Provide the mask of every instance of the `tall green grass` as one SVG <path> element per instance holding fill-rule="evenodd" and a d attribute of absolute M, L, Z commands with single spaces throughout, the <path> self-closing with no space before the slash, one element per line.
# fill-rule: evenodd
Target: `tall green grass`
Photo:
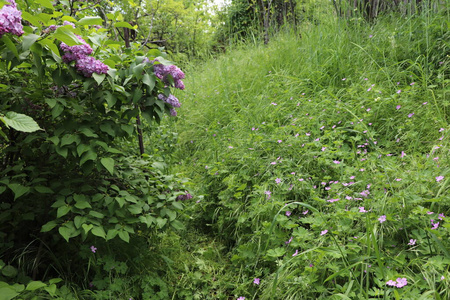
<path fill-rule="evenodd" d="M 186 91 L 178 95 L 183 105 L 178 118 L 172 125 L 178 134 L 178 146 L 174 149 L 178 162 L 176 170 L 192 177 L 196 197 L 187 204 L 191 227 L 225 246 L 220 252 L 224 267 L 217 281 L 223 284 L 215 299 L 243 296 L 249 299 L 449 299 L 449 226 L 446 220 L 450 208 L 448 179 L 450 175 L 448 148 L 449 66 L 449 14 L 445 9 L 438 13 L 424 10 L 420 14 L 407 16 L 391 14 L 369 23 L 360 18 L 337 19 L 330 8 L 316 7 L 317 16 L 304 21 L 298 31 L 284 31 L 273 37 L 268 45 L 254 43 L 236 46 L 221 57 L 191 66 L 187 71 Z M 408 284 L 395 288 L 385 283 L 406 277 Z M 184 278 L 186 287 L 193 273 L 187 272 Z M 254 278 L 260 278 L 260 284 L 253 283 Z"/>

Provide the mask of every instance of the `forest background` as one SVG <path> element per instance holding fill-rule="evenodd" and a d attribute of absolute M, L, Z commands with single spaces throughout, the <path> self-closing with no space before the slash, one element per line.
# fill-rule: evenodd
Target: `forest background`
<path fill-rule="evenodd" d="M 0 0 L 0 300 L 28 299 L 449 299 L 450 264 L 449 213 L 449 105 L 450 21 L 449 0 L 233 0 L 223 6 L 207 1 L 174 0 L 104 1 Z"/>

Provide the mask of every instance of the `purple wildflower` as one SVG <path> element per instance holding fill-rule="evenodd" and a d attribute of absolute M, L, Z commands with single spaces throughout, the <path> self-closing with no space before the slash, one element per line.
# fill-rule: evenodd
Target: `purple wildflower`
<path fill-rule="evenodd" d="M 96 253 L 97 249 L 96 247 L 92 245 L 90 248 L 93 253 Z"/>
<path fill-rule="evenodd" d="M 260 278 L 255 278 L 253 282 L 254 284 L 259 285 L 260 283 Z"/>
<path fill-rule="evenodd" d="M 379 217 L 378 220 L 381 224 L 382 223 L 386 221 L 386 215 L 383 215 Z"/>

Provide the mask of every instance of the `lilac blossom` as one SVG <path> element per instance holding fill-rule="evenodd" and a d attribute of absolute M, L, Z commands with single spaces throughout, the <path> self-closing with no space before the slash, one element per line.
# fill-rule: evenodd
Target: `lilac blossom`
<path fill-rule="evenodd" d="M 91 77 L 93 73 L 102 74 L 106 74 L 108 70 L 108 66 L 104 64 L 100 61 L 91 56 L 84 56 L 84 57 L 77 60 L 75 65 L 76 69 L 80 72 L 86 77 Z"/>
<path fill-rule="evenodd" d="M 5 4 L 0 10 L 0 39 L 5 33 L 10 33 L 17 36 L 21 36 L 24 33 L 22 23 L 21 24 L 22 19 L 21 15 L 22 15 L 21 11 L 17 10 L 16 4 L 14 0 L 6 0 L 10 4 Z"/>

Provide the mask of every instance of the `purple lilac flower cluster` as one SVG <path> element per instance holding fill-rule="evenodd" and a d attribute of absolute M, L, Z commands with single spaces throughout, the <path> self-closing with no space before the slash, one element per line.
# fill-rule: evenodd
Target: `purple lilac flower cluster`
<path fill-rule="evenodd" d="M 24 33 L 22 24 L 21 11 L 17 10 L 16 4 L 14 0 L 7 0 L 10 4 L 4 5 L 0 10 L 0 38 L 6 33 L 10 33 L 17 36 L 21 36 Z"/>
<path fill-rule="evenodd" d="M 181 107 L 181 103 L 179 101 L 175 96 L 171 94 L 167 97 L 165 95 L 161 94 L 159 94 L 158 97 L 158 99 L 162 100 L 169 104 L 173 107 L 177 108 Z"/>
<path fill-rule="evenodd" d="M 186 192 L 186 194 L 177 196 L 177 198 L 176 199 L 180 201 L 192 199 L 192 195 L 190 193 Z"/>
<path fill-rule="evenodd" d="M 154 64 L 154 72 L 157 77 L 162 80 L 165 84 L 169 84 L 169 75 L 173 78 L 174 82 L 174 87 L 182 90 L 186 87 L 185 86 L 182 80 L 183 79 L 185 78 L 185 74 L 177 67 L 173 65 Z M 156 58 L 153 62 L 153 63 L 157 62 Z"/>
<path fill-rule="evenodd" d="M 108 70 L 108 66 L 104 64 L 100 61 L 89 55 L 92 54 L 93 50 L 89 44 L 80 36 L 76 35 L 79 40 L 83 44 L 79 45 L 69 46 L 63 42 L 60 44 L 60 48 L 65 54 L 61 57 L 64 62 L 68 64 L 75 60 L 75 65 L 76 69 L 80 72 L 86 77 L 92 77 L 92 73 L 102 74 L 106 74 Z M 54 25 L 50 25 L 46 30 L 48 32 L 55 30 L 58 26 Z M 69 25 L 75 28 L 75 26 L 72 22 L 65 21 L 62 25 Z"/>

